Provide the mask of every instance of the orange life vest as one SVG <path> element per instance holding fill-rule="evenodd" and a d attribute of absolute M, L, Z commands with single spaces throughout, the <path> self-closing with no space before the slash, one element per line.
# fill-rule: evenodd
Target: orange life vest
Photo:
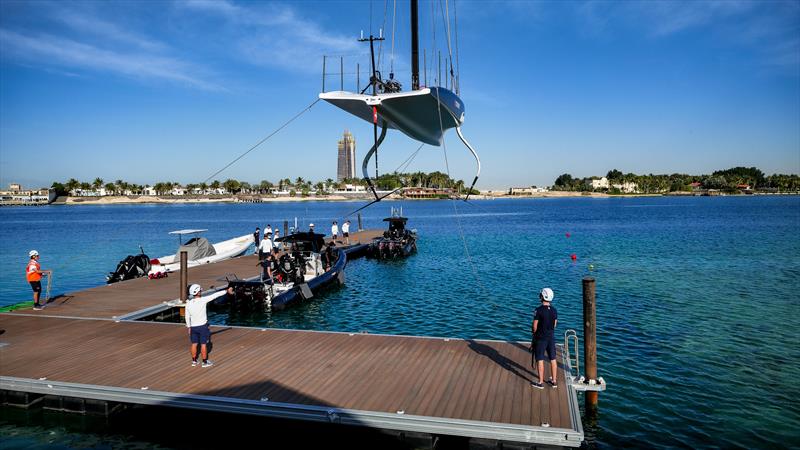
<path fill-rule="evenodd" d="M 28 282 L 36 281 L 40 281 L 42 276 L 38 271 L 40 270 L 40 265 L 37 260 L 31 259 L 27 266 L 26 273 L 27 278 Z"/>

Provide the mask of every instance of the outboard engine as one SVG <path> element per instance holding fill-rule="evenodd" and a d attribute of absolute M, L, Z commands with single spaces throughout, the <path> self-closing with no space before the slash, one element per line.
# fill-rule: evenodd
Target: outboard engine
<path fill-rule="evenodd" d="M 111 284 L 120 281 L 142 277 L 147 275 L 151 267 L 150 258 L 144 254 L 142 249 L 142 253 L 138 255 L 129 255 L 118 263 L 116 270 L 107 276 L 107 284 Z"/>

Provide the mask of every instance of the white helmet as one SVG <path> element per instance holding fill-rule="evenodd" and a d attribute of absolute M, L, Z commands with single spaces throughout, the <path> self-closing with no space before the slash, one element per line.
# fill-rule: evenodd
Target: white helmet
<path fill-rule="evenodd" d="M 29 256 L 31 257 L 35 256 L 39 256 L 39 252 L 36 250 L 32 250 L 29 252 Z"/>
<path fill-rule="evenodd" d="M 552 289 L 550 288 L 543 288 L 540 293 L 540 300 L 548 302 L 552 302 L 554 297 L 554 293 Z"/>
<path fill-rule="evenodd" d="M 192 284 L 189 288 L 189 295 L 193 297 L 200 293 L 201 289 L 201 286 L 198 284 Z"/>

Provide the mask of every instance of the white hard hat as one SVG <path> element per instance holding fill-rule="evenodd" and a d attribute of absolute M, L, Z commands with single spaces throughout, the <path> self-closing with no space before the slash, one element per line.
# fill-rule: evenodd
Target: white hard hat
<path fill-rule="evenodd" d="M 201 289 L 201 286 L 198 284 L 192 284 L 189 289 L 189 293 L 191 296 L 195 296 L 200 293 Z"/>
<path fill-rule="evenodd" d="M 309 226 L 311 227 L 314 227 L 314 224 L 312 223 L 311 222 Z"/>
<path fill-rule="evenodd" d="M 554 293 L 552 289 L 550 288 L 543 288 L 540 293 L 540 300 L 548 302 L 552 302 L 554 297 Z"/>
<path fill-rule="evenodd" d="M 29 256 L 31 257 L 35 256 L 39 256 L 39 252 L 36 250 L 32 250 L 29 252 Z"/>

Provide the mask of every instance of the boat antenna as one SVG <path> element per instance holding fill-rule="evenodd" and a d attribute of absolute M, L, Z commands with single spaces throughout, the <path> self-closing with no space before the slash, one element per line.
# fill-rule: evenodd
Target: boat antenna
<path fill-rule="evenodd" d="M 412 91 L 419 90 L 420 86 L 419 79 L 419 55 L 418 24 L 418 0 L 411 0 L 411 54 L 412 74 L 411 72 Z"/>

